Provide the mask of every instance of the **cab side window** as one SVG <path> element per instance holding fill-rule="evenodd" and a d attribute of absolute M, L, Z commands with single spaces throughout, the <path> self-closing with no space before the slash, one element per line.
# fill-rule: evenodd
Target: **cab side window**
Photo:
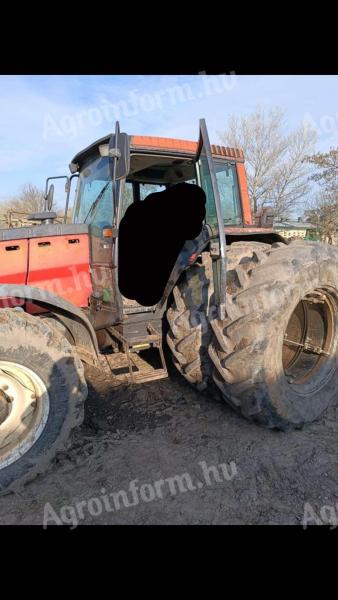
<path fill-rule="evenodd" d="M 240 225 L 242 222 L 242 215 L 236 168 L 236 164 L 223 161 L 214 161 L 214 165 L 219 191 L 223 217 L 225 224 L 236 224 Z"/>
<path fill-rule="evenodd" d="M 125 181 L 122 196 L 121 218 L 123 217 L 128 207 L 133 203 L 134 199 L 134 193 L 133 186 L 132 182 L 128 181 Z"/>

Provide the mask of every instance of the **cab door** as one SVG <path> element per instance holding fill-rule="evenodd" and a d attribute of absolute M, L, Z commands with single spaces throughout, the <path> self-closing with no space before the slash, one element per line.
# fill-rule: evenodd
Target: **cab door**
<path fill-rule="evenodd" d="M 224 224 L 218 185 L 212 157 L 212 152 L 205 119 L 200 119 L 199 126 L 199 138 L 196 156 L 195 158 L 200 185 L 206 194 L 206 214 L 205 223 L 209 231 L 210 241 L 210 252 L 213 263 L 213 273 L 215 296 L 219 319 L 224 319 L 225 315 L 226 273 L 226 242 L 224 228 Z"/>
<path fill-rule="evenodd" d="M 121 295 L 119 291 L 117 277 L 118 252 L 117 248 L 118 222 L 120 208 L 122 183 L 129 171 L 130 160 L 129 137 L 126 133 L 121 133 L 118 121 L 115 127 L 115 133 L 112 134 L 104 155 L 108 157 L 109 178 L 107 184 L 103 187 L 96 200 L 97 205 L 95 209 L 97 218 L 89 227 L 91 246 L 91 267 L 93 291 L 90 300 L 90 316 L 95 329 L 99 329 L 110 326 L 123 320 L 123 309 Z M 109 217 L 106 222 L 100 221 L 99 212 L 103 205 L 103 201 L 111 200 L 110 204 Z M 108 197 L 103 197 L 106 190 Z"/>

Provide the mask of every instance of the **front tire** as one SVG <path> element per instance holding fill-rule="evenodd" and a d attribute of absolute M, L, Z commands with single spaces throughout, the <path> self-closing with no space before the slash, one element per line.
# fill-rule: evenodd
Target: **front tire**
<path fill-rule="evenodd" d="M 64 448 L 73 428 L 81 423 L 83 418 L 83 404 L 87 394 L 83 366 L 70 344 L 56 329 L 51 327 L 43 320 L 20 311 L 9 309 L 0 309 L 0 492 L 8 492 L 19 488 L 45 470 L 58 451 Z"/>

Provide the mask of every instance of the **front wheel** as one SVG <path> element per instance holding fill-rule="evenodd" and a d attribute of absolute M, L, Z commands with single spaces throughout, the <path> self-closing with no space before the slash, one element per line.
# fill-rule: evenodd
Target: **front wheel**
<path fill-rule="evenodd" d="M 82 363 L 67 340 L 56 330 L 40 319 L 24 313 L 9 309 L 0 309 L 0 493 L 16 489 L 45 470 L 58 450 L 64 448 L 73 427 L 81 423 L 83 416 L 83 403 L 87 395 L 87 390 Z"/>

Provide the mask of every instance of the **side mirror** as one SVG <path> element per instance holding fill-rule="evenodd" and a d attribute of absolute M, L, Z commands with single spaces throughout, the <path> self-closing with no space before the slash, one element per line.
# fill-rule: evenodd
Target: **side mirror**
<path fill-rule="evenodd" d="M 44 206 L 45 211 L 51 211 L 53 204 L 54 190 L 54 186 L 55 185 L 51 184 L 48 191 L 47 195 L 45 197 L 45 208 Z"/>

